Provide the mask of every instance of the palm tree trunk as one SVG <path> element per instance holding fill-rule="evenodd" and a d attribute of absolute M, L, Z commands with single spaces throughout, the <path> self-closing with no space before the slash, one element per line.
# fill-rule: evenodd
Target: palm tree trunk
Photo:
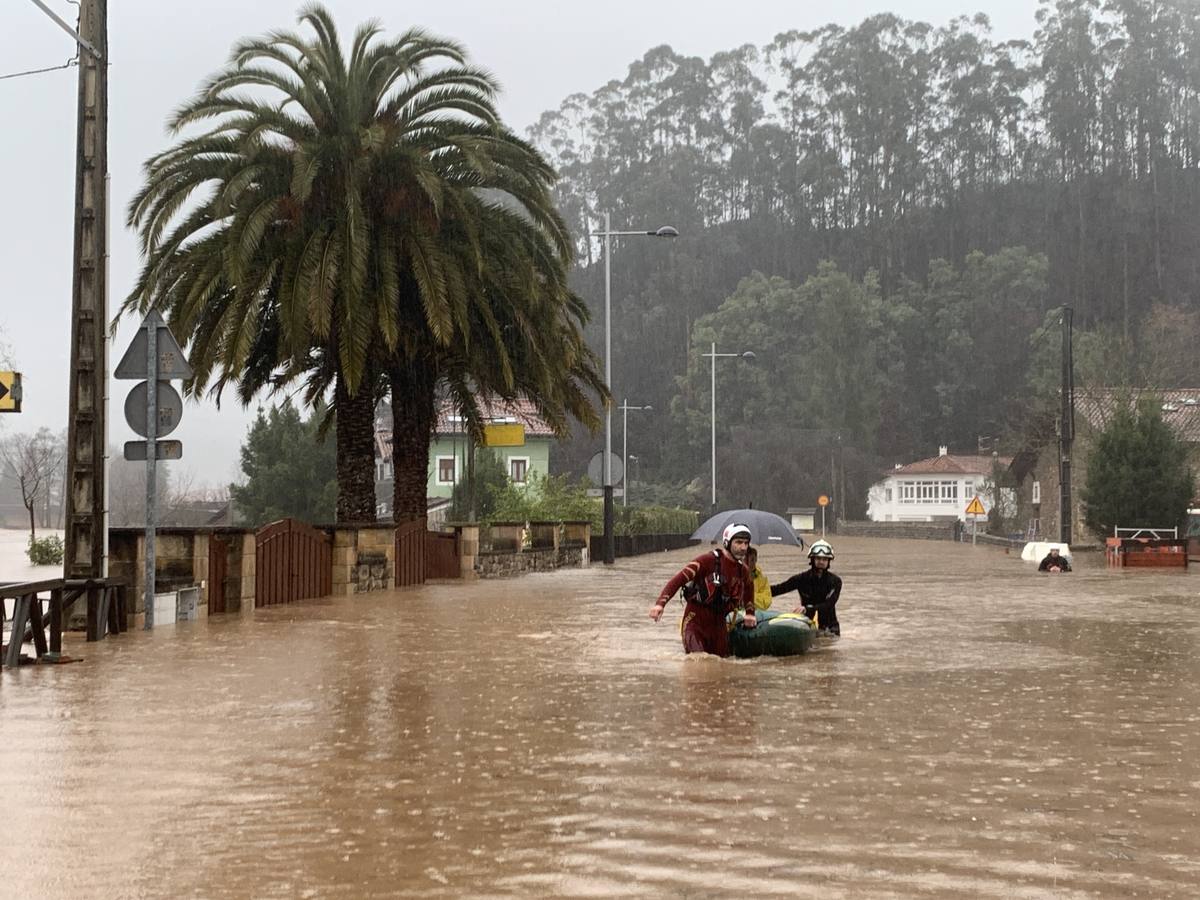
<path fill-rule="evenodd" d="M 394 474 L 393 519 L 397 524 L 425 518 L 427 511 L 427 491 L 430 445 L 435 425 L 435 393 L 436 373 L 418 363 L 389 369 L 392 400 L 393 426 L 393 470 Z"/>
<path fill-rule="evenodd" d="M 354 397 L 349 394 L 343 377 L 339 373 L 335 386 L 336 416 L 336 468 L 337 484 L 336 519 L 338 523 L 370 523 L 376 520 L 376 506 L 374 480 L 375 466 L 374 416 L 375 406 L 371 381 L 366 378 Z"/>

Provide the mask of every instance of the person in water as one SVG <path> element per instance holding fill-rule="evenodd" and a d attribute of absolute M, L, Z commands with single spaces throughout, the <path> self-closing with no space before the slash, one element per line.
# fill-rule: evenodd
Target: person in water
<path fill-rule="evenodd" d="M 1052 546 L 1049 551 L 1046 557 L 1043 558 L 1039 565 L 1039 571 L 1044 572 L 1070 572 L 1071 570 L 1069 559 L 1060 555 L 1060 549 Z"/>
<path fill-rule="evenodd" d="M 773 597 L 795 590 L 799 595 L 800 603 L 793 611 L 802 613 L 811 619 L 816 618 L 820 633 L 840 637 L 840 625 L 836 612 L 836 606 L 842 586 L 841 578 L 829 570 L 834 555 L 832 546 L 822 538 L 812 543 L 808 556 L 811 567 L 779 584 L 770 586 Z"/>
<path fill-rule="evenodd" d="M 664 587 L 649 611 L 650 618 L 657 623 L 661 619 L 666 605 L 677 592 L 683 591 L 685 606 L 681 633 L 685 653 L 703 652 L 725 657 L 730 655 L 726 617 L 729 612 L 744 609 L 744 627 L 756 627 L 753 578 L 744 561 L 750 542 L 751 534 L 747 525 L 731 524 L 723 530 L 722 547 L 700 555 L 683 567 Z"/>
<path fill-rule="evenodd" d="M 770 608 L 772 601 L 771 586 L 767 577 L 758 566 L 758 549 L 750 545 L 747 551 L 745 562 L 753 580 L 754 598 L 754 604 L 757 611 L 764 611 Z"/>

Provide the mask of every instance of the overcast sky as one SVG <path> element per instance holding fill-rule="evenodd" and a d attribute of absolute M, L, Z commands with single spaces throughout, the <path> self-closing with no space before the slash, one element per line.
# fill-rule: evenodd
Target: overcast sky
<path fill-rule="evenodd" d="M 505 88 L 500 109 L 510 125 L 522 131 L 571 92 L 588 92 L 625 73 L 629 63 L 664 42 L 683 54 L 706 56 L 750 42 L 762 46 L 783 30 L 811 29 L 832 21 L 848 26 L 882 10 L 940 25 L 957 15 L 986 12 L 999 39 L 1031 37 L 1037 0 L 879 0 L 844 0 L 836 4 L 795 3 L 784 0 L 570 2 L 566 0 L 453 0 L 386 4 L 364 0 L 332 0 L 329 4 L 346 36 L 363 19 L 375 17 L 391 32 L 416 24 L 465 43 L 475 62 L 492 70 Z M 24 413 L 0 420 L 0 430 L 62 429 L 67 425 L 69 341 L 77 69 L 0 81 L 0 193 L 0 326 L 25 385 Z M 112 180 L 111 303 L 115 311 L 135 277 L 139 261 L 134 236 L 123 227 L 125 206 L 138 184 L 141 162 L 167 145 L 163 124 L 169 112 L 225 61 L 231 44 L 240 37 L 294 24 L 297 0 L 207 0 L 201 4 L 168 0 L 109 0 L 110 78 L 109 164 Z M 187 404 L 183 422 L 172 436 L 184 442 L 184 466 L 196 481 L 216 485 L 238 477 L 237 452 L 253 414 L 228 401 L 220 410 L 207 402 Z M 29 0 L 0 0 L 0 75 L 59 64 L 75 54 L 74 42 Z M 136 438 L 123 421 L 122 403 L 133 382 L 111 382 L 110 444 Z M 124 324 L 112 348 L 113 366 L 127 346 L 133 322 Z M 65 0 L 46 0 L 63 19 L 75 23 L 77 9 Z"/>

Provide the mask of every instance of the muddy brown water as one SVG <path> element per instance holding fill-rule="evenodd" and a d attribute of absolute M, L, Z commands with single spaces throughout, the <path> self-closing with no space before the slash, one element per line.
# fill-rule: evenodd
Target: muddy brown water
<path fill-rule="evenodd" d="M 840 539 L 834 567 L 847 581 L 839 609 L 845 636 L 801 658 L 740 661 L 682 657 L 676 600 L 656 627 L 645 612 L 660 586 L 693 553 L 676 551 L 578 570 L 339 599 L 125 635 L 100 644 L 68 643 L 83 663 L 0 674 L 0 895 L 7 897 L 507 897 L 511 896 L 1188 897 L 1200 895 L 1199 574 L 1106 571 L 1098 557 L 1083 557 L 1071 576 L 1049 576 L 995 549 L 920 542 Z M 760 562 L 779 581 L 803 563 L 797 550 L 767 547 Z"/>

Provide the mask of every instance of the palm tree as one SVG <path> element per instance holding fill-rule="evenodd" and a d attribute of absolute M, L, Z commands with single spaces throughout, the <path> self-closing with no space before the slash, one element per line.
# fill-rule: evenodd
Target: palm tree
<path fill-rule="evenodd" d="M 523 208 L 514 208 L 511 199 L 494 203 L 485 202 L 464 222 L 446 221 L 447 241 L 469 257 L 461 269 L 468 273 L 466 326 L 459 339 L 446 346 L 430 341 L 392 356 L 385 366 L 392 402 L 395 468 L 393 508 L 397 523 L 424 516 L 430 440 L 435 423 L 435 394 L 447 397 L 460 412 L 477 441 L 482 439 L 481 397 L 506 400 L 529 399 L 559 437 L 568 434 L 572 417 L 595 429 L 600 424 L 590 398 L 594 394 L 607 402 L 608 395 L 596 358 L 584 341 L 582 328 L 588 318 L 585 305 L 567 286 L 566 272 L 571 259 L 569 242 L 554 243 L 546 230 L 530 227 Z M 457 233 L 462 227 L 476 228 L 473 239 Z M 556 235 L 565 236 L 565 230 L 555 217 Z"/>
<path fill-rule="evenodd" d="M 129 205 L 128 223 L 139 230 L 145 263 L 123 310 L 163 308 L 175 333 L 186 337 L 195 376 L 187 389 L 216 395 L 232 384 L 244 403 L 266 384 L 278 387 L 307 376 L 310 397 L 331 389 L 336 421 L 339 521 L 374 520 L 374 406 L 387 379 L 419 434 L 440 378 L 456 378 L 464 386 L 478 367 L 483 384 L 510 392 L 529 386 L 549 386 L 543 402 L 553 411 L 566 410 L 594 426 L 595 416 L 576 381 L 603 392 L 592 355 L 581 348 L 579 307 L 564 287 L 571 242 L 549 196 L 555 174 L 535 150 L 501 125 L 494 106 L 496 87 L 489 74 L 468 64 L 462 47 L 414 28 L 389 41 L 373 21 L 360 26 L 345 56 L 330 13 L 312 4 L 299 14 L 314 36 L 279 31 L 237 44 L 227 65 L 171 117 L 175 135 L 201 122 L 212 125 L 146 162 L 146 183 Z M 551 380 L 545 372 L 515 376 L 508 350 L 525 342 L 565 341 L 570 367 Z M 397 468 L 420 469 L 422 517 L 428 433 L 421 454 L 396 458 Z M 548 330 L 528 336 L 515 330 L 532 324 Z M 519 295 L 512 288 L 533 282 L 539 290 Z M 544 344 L 547 360 L 556 357 L 554 344 Z"/>

